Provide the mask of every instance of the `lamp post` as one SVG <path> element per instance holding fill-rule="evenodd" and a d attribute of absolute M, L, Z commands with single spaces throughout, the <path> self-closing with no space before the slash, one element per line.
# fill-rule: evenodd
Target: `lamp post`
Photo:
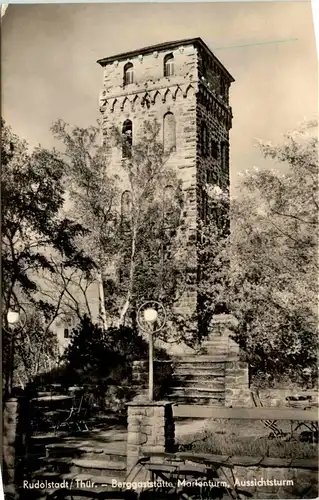
<path fill-rule="evenodd" d="M 160 331 L 164 327 L 166 320 L 166 314 L 165 310 L 163 306 L 160 302 L 154 301 L 150 301 L 142 304 L 139 308 L 137 315 L 137 321 L 140 328 L 145 332 L 149 333 L 149 379 L 148 396 L 150 401 L 153 401 L 154 395 L 154 334 Z M 161 311 L 163 317 L 159 323 L 159 312 Z M 158 323 L 157 328 L 155 326 L 156 323 Z"/>
<path fill-rule="evenodd" d="M 12 392 L 13 385 L 14 365 L 14 342 L 15 340 L 14 335 L 24 327 L 26 320 L 26 315 L 23 307 L 19 305 L 13 308 L 9 308 L 7 312 L 6 318 L 6 322 L 7 330 L 4 326 L 4 330 L 6 330 L 9 335 L 9 359 L 7 376 L 6 381 L 6 389 L 5 391 L 7 396 L 11 396 Z"/>

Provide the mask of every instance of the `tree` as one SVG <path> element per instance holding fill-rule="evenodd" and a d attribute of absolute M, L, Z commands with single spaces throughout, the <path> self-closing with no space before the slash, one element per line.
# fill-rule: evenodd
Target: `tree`
<path fill-rule="evenodd" d="M 52 125 L 51 129 L 54 136 L 63 143 L 65 148 L 63 156 L 67 166 L 64 176 L 67 185 L 69 206 L 66 212 L 76 221 L 81 221 L 88 232 L 78 240 L 78 245 L 90 255 L 94 262 L 96 271 L 93 275 L 99 284 L 100 311 L 103 328 L 107 330 L 107 322 L 105 306 L 104 281 L 104 273 L 110 262 L 110 256 L 114 254 L 117 230 L 116 219 L 116 208 L 118 204 L 118 192 L 116 186 L 117 177 L 108 171 L 107 148 L 99 143 L 100 133 L 99 127 L 93 126 L 86 128 L 75 127 L 70 130 L 70 126 L 62 120 L 58 120 Z"/>
<path fill-rule="evenodd" d="M 88 236 L 80 240 L 78 244 L 93 256 L 96 266 L 99 270 L 100 296 L 104 309 L 104 318 L 109 313 L 108 322 L 115 319 L 118 326 L 124 324 L 130 314 L 130 321 L 134 321 L 134 304 L 145 298 L 165 298 L 166 306 L 176 297 L 172 291 L 176 286 L 178 280 L 182 279 L 181 252 L 179 248 L 177 230 L 181 225 L 181 211 L 183 203 L 181 192 L 175 173 L 166 165 L 170 153 L 165 153 L 158 137 L 160 126 L 156 123 L 146 122 L 142 128 L 140 139 L 135 145 L 131 146 L 118 175 L 108 155 L 109 145 L 98 145 L 99 129 L 96 127 L 72 129 L 60 119 L 52 126 L 53 135 L 64 143 L 68 166 L 67 180 L 69 188 L 69 197 L 73 207 L 71 213 L 75 221 L 80 219 L 88 230 Z M 120 132 L 114 129 L 112 139 L 116 147 L 128 150 L 127 139 Z M 123 177 L 125 178 L 127 190 L 123 193 Z M 107 277 L 107 273 L 110 269 L 115 277 Z M 169 217 L 172 223 L 166 226 Z M 104 331 L 107 326 L 104 320 Z"/>
<path fill-rule="evenodd" d="M 317 277 L 318 265 L 318 145 L 317 124 L 312 122 L 303 125 L 299 130 L 286 134 L 284 143 L 277 146 L 259 143 L 264 155 L 283 165 L 282 170 L 257 170 L 246 173 L 240 186 L 242 195 L 233 204 L 232 218 L 234 222 L 232 243 L 231 307 L 239 322 L 236 333 L 236 339 L 247 354 L 254 375 L 260 372 L 271 380 L 285 375 L 291 380 L 306 382 L 310 375 L 315 376 L 317 360 L 318 334 L 317 300 L 318 288 Z"/>
<path fill-rule="evenodd" d="M 130 146 L 130 152 L 123 164 L 123 168 L 127 182 L 127 214 L 122 212 L 120 239 L 120 262 L 124 293 L 123 302 L 119 317 L 119 324 L 123 324 L 131 306 L 142 300 L 146 300 L 151 297 L 163 300 L 166 308 L 172 309 L 173 305 L 178 299 L 177 289 L 181 289 L 185 277 L 184 268 L 186 248 L 181 243 L 184 224 L 182 219 L 183 195 L 175 170 L 167 166 L 171 151 L 164 151 L 164 146 L 159 140 L 160 125 L 157 121 L 151 122 L 145 121 L 141 131 L 140 138 L 135 145 Z M 125 149 L 127 138 L 114 129 L 115 142 L 121 149 Z"/>
<path fill-rule="evenodd" d="M 41 278 L 41 290 L 40 294 L 49 302 L 58 306 L 59 316 L 66 323 L 74 323 L 82 319 L 86 314 L 92 322 L 95 316 L 94 303 L 92 300 L 92 292 L 95 292 L 96 287 L 95 272 L 92 273 L 92 266 L 86 269 L 76 268 L 71 268 L 65 265 L 63 259 L 50 255 L 50 262 L 55 273 L 43 272 Z"/>
<path fill-rule="evenodd" d="M 67 259 L 65 265 L 74 266 L 88 264 L 89 260 L 78 250 L 73 239 L 82 231 L 82 227 L 66 218 L 61 216 L 61 211 L 64 201 L 64 189 L 63 180 L 64 163 L 56 152 L 50 152 L 39 147 L 29 154 L 27 143 L 20 140 L 2 121 L 2 142 L 1 146 L 2 166 L 1 178 L 2 188 L 2 271 L 3 275 L 2 284 L 2 296 L 5 309 L 9 308 L 11 300 L 19 287 L 31 300 L 38 289 L 35 278 L 39 271 L 45 269 L 53 271 L 51 264 L 47 256 L 47 248 L 52 248 Z"/>
<path fill-rule="evenodd" d="M 39 146 L 29 153 L 27 142 L 19 139 L 2 119 L 2 130 L 1 154 L 2 164 L 1 179 L 2 197 L 1 201 L 2 219 L 2 254 L 1 258 L 2 274 L 2 305 L 3 321 L 6 331 L 10 331 L 7 322 L 7 312 L 13 304 L 29 303 L 36 307 L 45 320 L 48 328 L 59 314 L 59 300 L 55 303 L 45 300 L 39 294 L 41 288 L 37 279 L 43 271 L 53 273 L 54 269 L 48 256 L 49 248 L 63 258 L 67 268 L 90 266 L 90 259 L 77 249 L 74 238 L 84 231 L 80 224 L 73 222 L 61 214 L 65 193 L 63 181 L 64 163 L 56 151 L 47 151 Z"/>
<path fill-rule="evenodd" d="M 59 357 L 58 342 L 55 332 L 48 323 L 46 324 L 42 315 L 35 309 L 29 306 L 28 310 L 27 321 L 25 327 L 15 335 L 15 346 L 14 367 L 15 385 L 20 385 L 22 389 L 38 375 L 41 373 L 49 371 L 56 366 Z"/>

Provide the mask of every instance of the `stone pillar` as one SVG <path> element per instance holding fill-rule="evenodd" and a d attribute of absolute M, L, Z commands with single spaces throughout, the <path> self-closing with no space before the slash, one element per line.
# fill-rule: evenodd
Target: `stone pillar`
<path fill-rule="evenodd" d="M 140 481 L 144 481 L 148 479 L 148 475 L 142 469 L 141 473 L 136 475 L 137 470 L 136 467 L 137 461 L 141 458 L 144 451 L 162 452 L 173 452 L 175 447 L 175 428 L 172 409 L 172 403 L 162 401 L 152 402 L 146 401 L 135 401 L 128 403 L 128 425 L 127 448 L 127 470 L 128 480 Z"/>
<path fill-rule="evenodd" d="M 19 437 L 17 433 L 18 428 L 19 406 L 19 400 L 16 398 L 11 398 L 4 402 L 3 411 L 3 480 L 5 493 L 10 494 L 16 497 L 18 488 L 17 481 L 17 470 L 19 453 L 18 446 Z"/>
<path fill-rule="evenodd" d="M 234 358 L 233 360 L 228 360 L 225 364 L 225 407 L 252 407 L 254 406 L 249 387 L 249 368 L 247 363 Z"/>

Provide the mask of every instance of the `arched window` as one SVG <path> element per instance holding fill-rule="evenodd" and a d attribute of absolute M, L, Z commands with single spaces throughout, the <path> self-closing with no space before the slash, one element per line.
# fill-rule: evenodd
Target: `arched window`
<path fill-rule="evenodd" d="M 127 85 L 133 83 L 134 77 L 133 68 L 133 64 L 131 63 L 127 63 L 124 67 L 124 76 L 123 81 L 124 85 Z"/>
<path fill-rule="evenodd" d="M 174 57 L 172 53 L 168 54 L 164 57 L 164 76 L 166 77 L 173 76 L 174 74 Z"/>
<path fill-rule="evenodd" d="M 129 191 L 125 191 L 122 193 L 121 202 L 121 228 L 123 232 L 128 232 L 130 229 L 131 212 L 132 208 L 132 203 L 131 192 Z"/>
<path fill-rule="evenodd" d="M 164 115 L 163 126 L 163 142 L 164 150 L 168 152 L 175 151 L 176 149 L 176 127 L 175 118 L 173 114 L 174 113 L 169 112 Z"/>
<path fill-rule="evenodd" d="M 132 122 L 132 121 L 128 119 L 123 123 L 122 130 L 123 143 L 122 148 L 122 157 L 125 158 L 130 158 L 132 154 L 133 129 Z"/>

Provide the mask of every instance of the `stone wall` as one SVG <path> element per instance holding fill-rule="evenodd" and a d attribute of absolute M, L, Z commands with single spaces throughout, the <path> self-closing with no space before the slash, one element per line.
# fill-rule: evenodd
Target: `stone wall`
<path fill-rule="evenodd" d="M 163 138 L 163 122 L 165 114 L 169 112 L 174 115 L 176 126 L 176 150 L 171 154 L 166 166 L 175 170 L 180 181 L 185 195 L 184 215 L 186 228 L 184 241 L 192 248 L 192 242 L 196 241 L 197 220 L 204 217 L 203 211 L 204 197 L 203 188 L 206 182 L 217 183 L 226 187 L 229 183 L 229 150 L 227 149 L 223 163 L 220 147 L 216 159 L 211 153 L 212 140 L 228 144 L 232 115 L 228 103 L 230 85 L 233 79 L 218 60 L 198 41 L 191 40 L 179 46 L 175 43 L 148 50 L 116 56 L 100 62 L 104 69 L 103 88 L 100 95 L 100 105 L 104 142 L 108 144 L 112 166 L 121 179 L 123 192 L 129 188 L 128 179 L 122 167 L 122 153 L 112 142 L 112 127 L 120 129 L 127 118 L 132 121 L 133 146 L 141 136 L 145 120 L 157 120 L 161 127 L 159 139 Z M 176 307 L 177 312 L 186 316 L 192 315 L 198 309 L 196 284 L 198 261 L 195 246 L 194 251 L 190 250 L 188 286 Z M 164 77 L 164 58 L 171 53 L 174 58 L 174 76 Z M 123 78 L 125 65 L 129 62 L 133 65 L 134 78 L 132 83 L 124 84 Z M 203 154 L 201 128 L 204 122 L 208 129 L 208 154 Z"/>
<path fill-rule="evenodd" d="M 135 475 L 134 469 L 138 461 L 142 456 L 143 451 L 149 451 L 161 453 L 175 451 L 175 429 L 172 410 L 172 404 L 168 402 L 150 402 L 136 401 L 128 404 L 128 425 L 127 448 L 127 473 L 130 478 L 130 474 Z M 138 475 L 134 481 L 139 480 Z"/>
<path fill-rule="evenodd" d="M 227 360 L 225 364 L 225 407 L 254 407 L 249 386 L 249 382 L 248 363 L 239 360 L 235 358 L 232 360 Z"/>

